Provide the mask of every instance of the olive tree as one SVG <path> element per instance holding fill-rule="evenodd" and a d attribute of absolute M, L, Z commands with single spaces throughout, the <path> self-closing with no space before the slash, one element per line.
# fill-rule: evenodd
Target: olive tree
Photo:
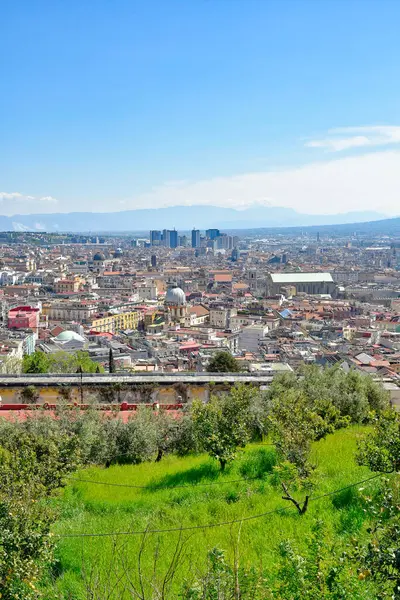
<path fill-rule="evenodd" d="M 223 471 L 228 463 L 234 459 L 238 448 L 246 445 L 250 438 L 250 407 L 252 399 L 256 393 L 254 389 L 242 385 L 232 388 L 230 394 L 219 397 L 213 395 L 207 405 L 199 402 L 193 403 L 192 416 L 197 437 L 204 450 L 208 452 L 212 457 L 218 460 Z"/>

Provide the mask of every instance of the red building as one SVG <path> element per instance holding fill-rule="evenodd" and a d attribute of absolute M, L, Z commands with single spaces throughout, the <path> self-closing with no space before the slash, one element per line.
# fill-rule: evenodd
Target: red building
<path fill-rule="evenodd" d="M 8 329 L 32 329 L 37 330 L 39 323 L 39 319 L 40 309 L 29 306 L 22 306 L 11 309 L 8 314 Z"/>

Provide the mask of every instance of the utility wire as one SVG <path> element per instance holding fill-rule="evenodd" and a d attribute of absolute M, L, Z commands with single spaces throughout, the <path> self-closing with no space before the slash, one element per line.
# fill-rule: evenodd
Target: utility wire
<path fill-rule="evenodd" d="M 99 537 L 125 536 L 136 535 L 141 535 L 153 533 L 161 533 L 178 532 L 219 527 L 252 520 L 265 517 L 274 514 L 278 514 L 283 512 L 294 511 L 289 506 L 275 509 L 266 512 L 237 519 L 215 523 L 199 525 L 195 525 L 186 527 L 177 527 L 162 529 L 151 529 L 138 531 L 118 532 L 93 533 L 59 534 L 53 536 L 62 539 L 70 538 Z M 381 477 L 385 474 L 380 473 L 370 477 L 350 484 L 330 492 L 309 498 L 309 501 L 314 501 L 337 494 L 343 491 L 371 481 Z"/>
<path fill-rule="evenodd" d="M 140 489 L 145 489 L 150 491 L 159 490 L 170 490 L 182 488 L 204 487 L 234 483 L 248 481 L 258 480 L 263 481 L 258 477 L 251 477 L 247 478 L 244 478 L 232 480 L 221 481 L 201 483 L 185 484 L 176 485 L 168 486 L 152 486 L 151 483 L 146 486 L 142 486 L 131 484 L 123 484 L 108 482 L 96 481 L 88 479 L 74 478 L 70 478 L 71 482 L 72 481 L 87 483 L 117 487 Z"/>

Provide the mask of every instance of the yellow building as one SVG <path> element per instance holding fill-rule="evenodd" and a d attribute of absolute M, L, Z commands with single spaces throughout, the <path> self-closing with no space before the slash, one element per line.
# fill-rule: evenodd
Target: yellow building
<path fill-rule="evenodd" d="M 137 329 L 139 321 L 141 314 L 137 311 L 129 311 L 131 312 L 126 312 L 113 315 L 115 331 L 116 330 Z"/>
<path fill-rule="evenodd" d="M 85 282 L 85 280 L 79 276 L 75 276 L 67 279 L 61 279 L 55 283 L 55 290 L 57 294 L 70 293 L 75 293 L 79 291 Z"/>
<path fill-rule="evenodd" d="M 97 332 L 105 332 L 114 333 L 122 330 L 133 329 L 137 329 L 141 313 L 137 311 L 131 311 L 112 315 L 110 314 L 104 316 L 92 318 L 91 328 Z"/>

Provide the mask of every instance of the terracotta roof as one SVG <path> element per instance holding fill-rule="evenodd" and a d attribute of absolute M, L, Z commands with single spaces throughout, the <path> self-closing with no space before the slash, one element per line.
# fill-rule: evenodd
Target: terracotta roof
<path fill-rule="evenodd" d="M 201 305 L 197 305 L 190 307 L 189 312 L 196 315 L 197 317 L 206 316 L 209 314 L 209 310 L 205 307 Z"/>
<path fill-rule="evenodd" d="M 232 274 L 215 274 L 214 276 L 214 280 L 215 282 L 224 283 L 232 282 Z"/>
<path fill-rule="evenodd" d="M 249 288 L 248 284 L 240 282 L 233 284 L 233 289 L 237 290 L 242 289 L 247 289 Z"/>

